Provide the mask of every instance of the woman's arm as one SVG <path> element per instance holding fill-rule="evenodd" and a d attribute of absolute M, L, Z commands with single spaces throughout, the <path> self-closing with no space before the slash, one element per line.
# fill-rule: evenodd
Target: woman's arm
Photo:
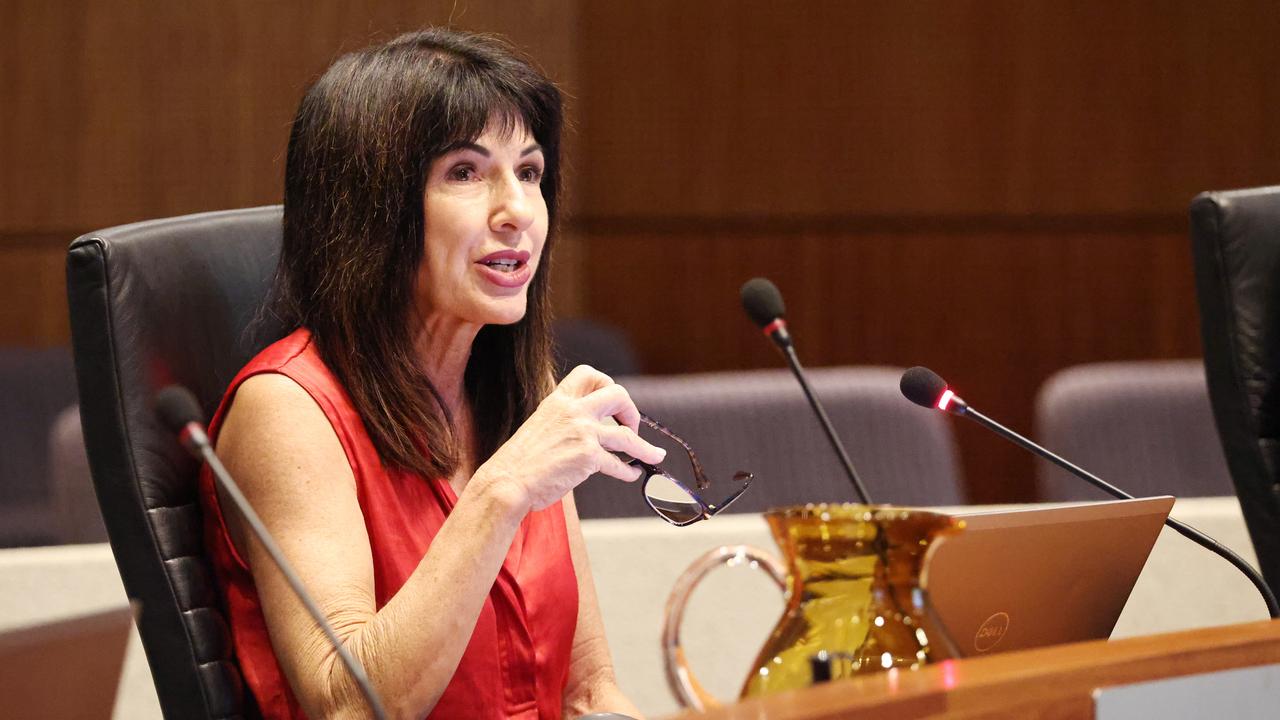
<path fill-rule="evenodd" d="M 571 658 L 569 677 L 564 696 L 564 716 L 570 718 L 597 712 L 615 712 L 641 718 L 640 712 L 618 687 L 600 613 L 593 579 L 573 495 L 564 496 L 564 508 L 570 551 L 576 574 L 579 593 L 578 616 Z"/>
<path fill-rule="evenodd" d="M 333 428 L 309 394 L 282 375 L 258 375 L 246 381 L 238 391 L 218 439 L 218 451 L 343 642 L 363 664 L 392 717 L 419 716 L 435 703 L 454 671 L 523 513 L 519 498 L 498 485 L 473 482 L 437 536 L 418 569 L 380 612 L 376 610 L 371 552 L 350 466 Z M 256 540 L 251 539 L 236 512 L 225 515 L 236 547 L 243 549 L 257 588 L 275 654 L 301 705 L 310 717 L 366 717 L 365 700 L 334 652 Z"/>
<path fill-rule="evenodd" d="M 631 415 L 636 412 L 625 392 L 600 373 L 574 370 L 504 446 L 471 477 L 427 553 L 400 591 L 380 610 L 376 608 L 371 552 L 350 466 L 331 425 L 309 395 L 286 376 L 258 375 L 242 383 L 219 436 L 218 451 L 343 642 L 359 658 L 392 717 L 420 717 L 431 710 L 448 684 L 467 645 L 478 616 L 520 522 L 528 511 L 550 505 L 593 472 L 601 471 L 627 480 L 636 474 L 608 451 L 654 456 L 662 453 L 635 436 Z M 234 511 L 225 514 L 234 543 L 242 550 L 253 575 L 277 659 L 303 709 L 312 717 L 367 717 L 369 713 L 359 689 L 262 548 L 249 534 Z M 632 428 L 602 426 L 601 417 L 617 416 Z"/>

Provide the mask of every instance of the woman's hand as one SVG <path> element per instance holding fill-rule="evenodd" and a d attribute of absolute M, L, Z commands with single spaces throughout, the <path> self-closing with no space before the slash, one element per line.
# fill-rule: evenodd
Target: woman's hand
<path fill-rule="evenodd" d="M 640 471 L 612 454 L 621 452 L 651 464 L 658 464 L 665 458 L 665 451 L 641 439 L 638 434 L 639 412 L 624 388 L 606 375 L 588 366 L 578 366 L 567 375 L 517 431 L 477 470 L 476 475 L 516 493 L 516 502 L 532 511 L 550 506 L 592 474 L 598 472 L 629 482 L 638 479 Z"/>

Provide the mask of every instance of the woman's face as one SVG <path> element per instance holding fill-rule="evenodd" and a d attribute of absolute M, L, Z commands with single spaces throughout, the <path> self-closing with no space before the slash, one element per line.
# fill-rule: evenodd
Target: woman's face
<path fill-rule="evenodd" d="M 504 135 L 491 127 L 472 143 L 464 143 L 436 159 L 430 167 L 424 194 L 424 260 L 418 276 L 419 297 L 427 320 L 457 320 L 472 324 L 511 324 L 521 319 L 526 311 L 528 288 L 538 265 L 548 230 L 548 210 L 539 185 L 546 165 L 542 149 L 522 126 Z"/>

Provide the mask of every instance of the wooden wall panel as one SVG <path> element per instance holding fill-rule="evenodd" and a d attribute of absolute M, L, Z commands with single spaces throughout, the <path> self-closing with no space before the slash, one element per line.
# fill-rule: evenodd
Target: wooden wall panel
<path fill-rule="evenodd" d="M 571 94 L 576 84 L 576 3 L 557 0 L 440 2 L 410 0 L 261 3 L 253 0 L 182 2 L 124 0 L 47 2 L 38 0 L 0 2 L 0 253 L 0 277 L 12 282 L 0 285 L 0 306 L 34 302 L 52 312 L 66 313 L 61 273 L 29 272 L 34 251 L 44 269 L 81 232 L 121 223 L 209 210 L 279 203 L 288 126 L 306 85 L 338 55 L 403 31 L 437 23 L 501 33 L 531 53 Z M 52 325 L 15 311 L 0 324 L 0 342 L 43 345 L 67 342 L 66 321 Z M 571 281 L 557 294 L 568 311 L 579 308 Z M 572 250 L 562 263 L 573 269 Z"/>
<path fill-rule="evenodd" d="M 46 347 L 67 344 L 69 329 L 64 281 L 65 245 L 59 238 L 25 237 L 21 238 L 0 238 L 0 346 Z"/>
<path fill-rule="evenodd" d="M 833 0 L 782 3 L 763 0 L 652 1 L 584 4 L 582 39 L 584 213 L 606 218 L 898 215 L 1096 215 L 1181 213 L 1189 197 L 1202 189 L 1262 184 L 1280 177 L 1280 72 L 1280 5 L 1266 0 L 1234 0 L 1218 3 L 1154 0 L 1059 2 L 1055 0 L 973 0 L 897 3 Z"/>
<path fill-rule="evenodd" d="M 740 283 L 755 275 L 769 275 L 785 294 L 790 324 L 802 361 L 811 366 L 844 364 L 925 365 L 937 370 L 979 409 L 1026 433 L 1032 432 L 1032 400 L 1040 383 L 1052 372 L 1073 363 L 1199 355 L 1197 315 L 1187 239 L 1177 231 L 1115 232 L 1092 231 L 1026 232 L 1012 230 L 847 232 L 832 228 L 760 231 L 704 228 L 683 233 L 611 233 L 590 238 L 586 266 L 601 269 L 587 275 L 587 303 L 601 317 L 628 330 L 636 340 L 646 370 L 659 373 L 784 366 L 781 358 L 745 317 L 737 302 Z M 988 503 L 1031 498 L 1033 466 L 1029 456 L 965 422 L 960 431 L 963 457 L 975 499 Z"/>
<path fill-rule="evenodd" d="M 414 0 L 262 3 L 250 0 L 185 2 L 115 0 L 48 3 L 34 0 L 0 3 L 0 149 L 6 167 L 0 174 L 0 232 L 88 228 L 152 217 L 279 202 L 288 126 L 305 86 L 341 53 L 410 29 L 454 19 L 459 26 L 502 32 L 534 54 L 554 76 L 572 86 L 576 43 L 574 5 L 548 0 L 511 5 L 503 2 L 425 3 Z"/>
<path fill-rule="evenodd" d="M 740 315 L 738 285 L 753 274 L 773 276 L 785 292 L 802 353 L 810 364 L 875 363 L 932 365 L 990 413 L 1030 432 L 1034 392 L 1053 370 L 1084 361 L 1199 356 L 1193 284 L 1186 235 L 1185 209 L 1196 191 L 1280 183 L 1280 6 L 1267 0 L 1082 2 L 975 0 L 899 3 L 834 0 L 782 3 L 759 0 L 651 1 L 583 5 L 580 79 L 583 93 L 580 207 L 586 309 L 632 331 L 648 368 L 661 372 L 776 366 L 782 363 Z M 976 500 L 991 501 L 1029 498 L 1033 464 L 1015 449 L 973 427 L 960 426 L 962 450 Z"/>
<path fill-rule="evenodd" d="M 1034 387 L 1052 370 L 1078 361 L 1197 355 L 1194 306 L 1183 216 L 1195 191 L 1280 182 L 1280 6 L 1268 0 L 1166 1 L 943 0 L 907 3 L 831 0 L 780 3 L 761 0 L 480 1 L 348 0 L 314 3 L 11 0 L 0 4 L 0 303 L 0 342 L 65 342 L 59 257 L 66 242 L 83 230 L 145 218 L 278 202 L 288 122 L 305 84 L 341 52 L 431 21 L 498 31 L 525 47 L 567 88 L 579 133 L 570 137 L 572 221 L 562 247 L 556 296 L 561 309 L 614 321 L 633 333 L 650 368 L 670 372 L 776 365 L 777 359 L 738 315 L 736 287 L 751 274 L 772 274 L 786 291 L 808 363 L 931 363 L 992 412 L 1026 429 Z M 1028 491 L 1031 465 L 1000 443 L 960 429 L 977 499 L 1010 499 Z"/>

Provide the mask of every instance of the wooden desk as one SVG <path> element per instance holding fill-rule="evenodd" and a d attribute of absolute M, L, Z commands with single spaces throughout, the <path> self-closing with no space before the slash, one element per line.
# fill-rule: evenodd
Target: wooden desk
<path fill-rule="evenodd" d="M 774 545 L 763 518 L 753 515 L 719 515 L 713 521 L 676 529 L 651 517 L 584 521 L 583 525 L 605 626 L 620 686 L 648 718 L 671 716 L 681 710 L 667 687 L 658 636 L 665 600 L 677 577 L 696 557 L 717 546 L 745 543 L 774 551 Z M 1250 583 L 1230 565 L 1167 528 L 1161 534 L 1112 636 L 1117 639 L 1262 620 L 1267 617 L 1264 603 Z M 744 567 L 713 572 L 693 596 L 682 635 L 690 662 L 702 684 L 726 701 L 735 697 L 759 649 L 783 612 L 782 596 L 764 575 Z M 1219 539 L 1251 562 L 1254 555 L 1236 498 L 1179 499 L 1172 515 Z"/>
<path fill-rule="evenodd" d="M 819 720 L 838 718 L 872 718 L 879 720 L 940 717 L 1074 720 L 1094 718 L 1093 691 L 1099 688 L 1202 673 L 1280 663 L 1280 621 L 1266 621 L 1120 640 L 1089 642 L 940 663 L 914 672 L 891 672 L 834 682 L 805 690 L 749 700 L 704 714 L 684 713 L 679 718 L 710 720 Z"/>

